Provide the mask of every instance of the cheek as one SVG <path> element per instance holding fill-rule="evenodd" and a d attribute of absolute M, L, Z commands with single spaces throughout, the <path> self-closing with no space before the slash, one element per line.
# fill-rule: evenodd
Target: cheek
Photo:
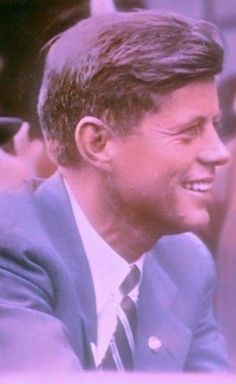
<path fill-rule="evenodd" d="M 169 147 L 152 142 L 138 142 L 138 140 L 133 143 L 126 143 L 120 147 L 114 162 L 113 165 L 113 175 L 115 179 L 122 183 L 127 183 L 130 187 L 139 185 L 143 187 L 153 186 L 157 188 L 172 188 L 176 187 L 176 184 L 180 184 L 180 180 L 184 178 L 184 173 L 186 173 L 192 162 L 191 150 L 189 155 L 188 147 L 184 149 L 182 145 L 169 145 Z"/>
<path fill-rule="evenodd" d="M 142 176 L 143 177 L 148 174 L 153 172 L 156 167 L 156 162 L 153 158 L 149 151 L 142 145 L 130 145 L 126 144 L 119 152 L 114 160 L 113 165 L 113 170 L 116 176 L 122 177 L 128 180 L 133 180 L 138 179 Z"/>

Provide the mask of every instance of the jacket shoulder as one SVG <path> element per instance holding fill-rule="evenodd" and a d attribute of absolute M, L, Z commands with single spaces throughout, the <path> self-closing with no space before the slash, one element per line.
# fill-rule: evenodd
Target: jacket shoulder
<path fill-rule="evenodd" d="M 164 236 L 158 242 L 155 247 L 155 258 L 165 271 L 175 279 L 177 278 L 183 281 L 191 281 L 192 279 L 197 283 L 208 280 L 212 282 L 215 278 L 215 264 L 212 256 L 206 245 L 195 235 L 189 232 L 178 235 Z"/>

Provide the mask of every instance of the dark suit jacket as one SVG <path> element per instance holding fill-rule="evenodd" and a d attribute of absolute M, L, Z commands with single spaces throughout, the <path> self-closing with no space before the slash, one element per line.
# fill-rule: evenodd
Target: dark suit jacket
<path fill-rule="evenodd" d="M 59 175 L 55 175 L 36 188 L 29 188 L 21 193 L 1 196 L 0 201 L 1 224 L 0 229 L 0 372 L 45 370 L 64 372 L 94 367 L 90 346 L 91 341 L 96 343 L 96 314 L 94 288 L 87 260 L 80 240 L 64 185 Z M 214 282 L 214 269 L 212 260 L 203 244 L 191 234 L 163 237 L 145 261 L 143 280 L 140 290 L 138 310 L 138 333 L 135 357 L 135 369 L 145 371 L 179 371 L 183 370 L 210 371 L 227 369 L 227 360 L 224 343 L 218 332 L 211 305 Z M 150 339 L 151 335 L 160 341 L 160 347 L 150 349 Z"/>

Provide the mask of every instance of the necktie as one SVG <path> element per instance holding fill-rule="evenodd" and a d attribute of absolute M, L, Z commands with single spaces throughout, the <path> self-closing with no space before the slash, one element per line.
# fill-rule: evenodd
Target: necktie
<path fill-rule="evenodd" d="M 138 284 L 140 279 L 140 272 L 137 266 L 134 265 L 131 270 L 122 283 L 119 288 L 122 295 L 122 299 L 118 310 L 117 319 L 117 325 L 103 360 L 100 366 L 100 369 L 105 370 L 114 370 L 123 371 L 132 370 L 133 366 L 133 356 L 135 343 L 135 339 L 137 320 L 137 311 L 136 304 L 129 294 Z"/>

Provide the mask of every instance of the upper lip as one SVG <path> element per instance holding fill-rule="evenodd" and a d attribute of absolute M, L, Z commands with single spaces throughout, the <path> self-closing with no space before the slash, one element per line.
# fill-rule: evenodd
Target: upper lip
<path fill-rule="evenodd" d="M 197 183 L 201 182 L 208 183 L 213 183 L 214 181 L 214 177 L 208 176 L 209 177 L 204 177 L 193 179 L 188 179 L 183 182 L 183 184 L 190 183 Z"/>

